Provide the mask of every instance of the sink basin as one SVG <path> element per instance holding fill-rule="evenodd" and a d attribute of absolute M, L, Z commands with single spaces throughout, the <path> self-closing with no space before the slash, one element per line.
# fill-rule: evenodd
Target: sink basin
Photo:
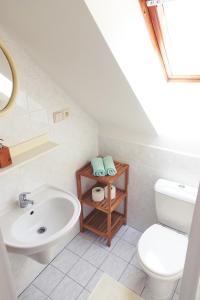
<path fill-rule="evenodd" d="M 48 263 L 50 258 L 50 248 L 65 238 L 68 233 L 78 221 L 80 214 L 80 204 L 77 198 L 72 194 L 52 186 L 46 186 L 31 194 L 29 198 L 34 201 L 34 204 L 25 209 L 17 207 L 5 215 L 1 219 L 1 227 L 5 243 L 7 247 L 8 251 L 29 256 L 42 263 Z"/>

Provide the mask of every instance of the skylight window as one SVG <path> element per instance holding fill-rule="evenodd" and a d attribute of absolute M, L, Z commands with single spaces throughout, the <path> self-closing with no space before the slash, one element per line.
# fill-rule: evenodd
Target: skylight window
<path fill-rule="evenodd" d="M 164 70 L 167 79 L 177 81 L 200 81 L 200 19 L 199 15 L 200 13 L 200 0 L 174 0 L 168 1 L 164 0 L 160 1 L 154 1 L 140 0 L 140 1 L 147 24 L 150 31 L 153 42 L 158 51 Z M 162 3 L 156 6 L 156 2 Z"/>

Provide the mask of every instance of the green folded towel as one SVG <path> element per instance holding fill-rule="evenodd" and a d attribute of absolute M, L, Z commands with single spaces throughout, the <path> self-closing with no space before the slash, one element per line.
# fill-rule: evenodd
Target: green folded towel
<path fill-rule="evenodd" d="M 105 167 L 104 169 L 103 159 L 100 157 L 95 157 L 97 158 L 93 158 L 91 161 L 91 162 L 93 169 L 93 175 L 96 176 L 105 176 L 106 174 Z"/>
<path fill-rule="evenodd" d="M 107 156 L 103 158 L 103 161 L 106 174 L 107 175 L 113 176 L 117 174 L 117 169 L 116 171 L 115 165 L 111 156 Z"/>

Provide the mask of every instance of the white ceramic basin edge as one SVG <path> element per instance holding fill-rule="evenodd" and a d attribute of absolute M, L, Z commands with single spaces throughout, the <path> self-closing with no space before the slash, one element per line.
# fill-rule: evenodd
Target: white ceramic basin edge
<path fill-rule="evenodd" d="M 49 185 L 45 185 L 31 194 L 30 199 L 34 201 L 34 204 L 24 209 L 17 206 L 11 211 L 1 217 L 0 224 L 2 230 L 4 241 L 8 251 L 29 256 L 34 256 L 35 260 L 35 255 L 40 252 L 40 256 L 45 256 L 41 252 L 46 251 L 48 252 L 50 248 L 64 239 L 69 231 L 74 227 L 78 220 L 80 215 L 80 203 L 76 196 L 69 192 L 61 190 L 55 187 Z"/>

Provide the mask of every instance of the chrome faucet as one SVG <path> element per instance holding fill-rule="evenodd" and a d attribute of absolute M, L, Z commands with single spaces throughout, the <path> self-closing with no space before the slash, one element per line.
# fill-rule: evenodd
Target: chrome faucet
<path fill-rule="evenodd" d="M 19 196 L 19 204 L 20 208 L 24 208 L 28 206 L 28 204 L 32 204 L 33 206 L 34 202 L 34 201 L 27 199 L 27 194 L 32 194 L 29 192 L 22 192 L 24 193 L 20 193 Z"/>

